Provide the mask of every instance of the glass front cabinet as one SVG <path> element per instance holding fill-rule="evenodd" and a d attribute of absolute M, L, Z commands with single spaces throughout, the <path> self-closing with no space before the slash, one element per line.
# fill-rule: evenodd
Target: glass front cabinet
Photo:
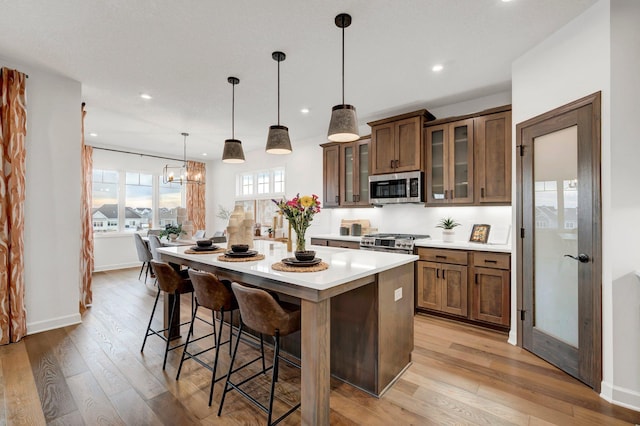
<path fill-rule="evenodd" d="M 370 167 L 369 155 L 370 137 L 365 139 L 361 139 L 357 141 L 340 145 L 340 205 L 343 206 L 370 206 L 369 199 L 369 188 L 368 179 Z"/>
<path fill-rule="evenodd" d="M 427 173 L 426 174 L 426 204 L 470 204 L 474 202 L 473 181 L 473 139 L 474 123 L 473 118 L 456 122 L 432 126 L 425 128 Z"/>

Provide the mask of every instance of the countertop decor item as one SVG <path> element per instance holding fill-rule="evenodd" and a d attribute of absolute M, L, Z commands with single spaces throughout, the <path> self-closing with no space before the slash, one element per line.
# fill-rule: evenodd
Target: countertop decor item
<path fill-rule="evenodd" d="M 273 200 L 279 210 L 288 220 L 290 225 L 296 234 L 296 251 L 305 251 L 306 244 L 305 241 L 305 234 L 315 214 L 320 212 L 321 208 L 321 204 L 317 195 L 306 195 L 301 197 L 298 193 L 293 199 L 289 200 L 283 199 L 279 201 Z"/>
<path fill-rule="evenodd" d="M 469 242 L 481 243 L 485 244 L 487 243 L 490 229 L 490 225 L 486 224 L 474 224 L 472 230 Z"/>
<path fill-rule="evenodd" d="M 213 241 L 212 241 L 208 239 L 203 239 L 201 240 L 197 240 L 196 243 L 198 247 L 210 247 L 213 245 Z"/>
<path fill-rule="evenodd" d="M 174 240 L 184 233 L 182 229 L 182 224 L 177 224 L 179 225 L 166 225 L 165 229 L 160 232 L 159 237 L 160 238 L 165 237 L 171 240 Z"/>
<path fill-rule="evenodd" d="M 444 242 L 453 242 L 454 240 L 455 232 L 454 228 L 461 225 L 454 220 L 454 219 L 450 217 L 446 217 L 441 219 L 436 227 L 443 229 L 442 234 L 442 238 Z"/>
<path fill-rule="evenodd" d="M 247 244 L 235 244 L 231 245 L 231 250 L 234 252 L 247 252 L 249 249 L 249 245 Z"/>
<path fill-rule="evenodd" d="M 296 259 L 299 261 L 305 262 L 312 261 L 315 257 L 316 252 L 312 250 L 307 250 L 303 251 L 296 251 L 294 254 Z"/>

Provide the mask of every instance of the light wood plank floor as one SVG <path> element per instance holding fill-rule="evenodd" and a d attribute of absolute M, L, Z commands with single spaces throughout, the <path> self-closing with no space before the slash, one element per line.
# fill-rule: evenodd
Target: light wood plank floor
<path fill-rule="evenodd" d="M 83 315 L 83 324 L 28 336 L 20 343 L 0 347 L 0 425 L 93 425 L 97 424 L 156 425 L 196 425 L 200 424 L 233 425 L 265 424 L 266 416 L 235 393 L 228 394 L 222 417 L 216 415 L 223 383 L 216 384 L 213 407 L 207 405 L 211 373 L 192 361 L 186 361 L 179 382 L 175 378 L 181 351 L 170 353 L 166 371 L 162 370 L 162 340 L 150 336 L 143 355 L 140 347 L 155 294 L 151 281 L 146 286 L 137 279 L 137 268 L 94 274 L 94 306 Z M 619 425 L 640 423 L 640 413 L 608 404 L 590 389 L 531 354 L 506 343 L 506 335 L 421 315 L 415 317 L 415 346 L 412 365 L 382 398 L 377 399 L 336 380 L 331 381 L 331 423 L 335 425 L 512 425 Z M 282 364 L 281 376 L 277 386 L 276 412 L 282 412 L 298 400 L 299 371 Z M 249 390 L 266 400 L 268 388 L 266 379 L 251 385 Z M 282 424 L 299 425 L 300 417 L 297 411 Z M 224 350 L 220 363 L 223 372 L 228 366 L 228 353 Z M 190 307 L 185 299 L 183 312 L 185 321 Z M 196 329 L 196 334 L 205 332 L 204 325 Z M 154 325 L 161 325 L 159 314 Z"/>

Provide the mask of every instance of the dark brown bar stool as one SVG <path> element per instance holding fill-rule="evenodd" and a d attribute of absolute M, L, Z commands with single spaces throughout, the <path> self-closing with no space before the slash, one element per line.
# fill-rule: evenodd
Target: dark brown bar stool
<path fill-rule="evenodd" d="M 185 344 L 180 344 L 170 347 L 170 338 L 166 337 L 162 334 L 172 328 L 173 320 L 176 304 L 179 303 L 181 294 L 191 293 L 192 297 L 192 311 L 193 309 L 193 287 L 190 279 L 184 278 L 172 267 L 168 263 L 160 262 L 152 259 L 150 262 L 158 282 L 158 290 L 141 349 L 143 353 L 147 338 L 151 335 L 155 335 L 166 341 L 163 365 L 163 370 L 165 369 L 168 352 L 183 346 Z M 165 296 L 172 293 L 175 296 L 171 307 L 168 327 L 160 330 L 153 330 L 151 326 L 161 292 L 165 292 Z M 190 324 L 190 322 L 185 322 L 178 325 L 178 327 Z"/>
<path fill-rule="evenodd" d="M 280 356 L 280 337 L 288 335 L 300 330 L 301 326 L 301 315 L 299 307 L 287 303 L 279 302 L 269 293 L 263 289 L 249 287 L 233 282 L 231 286 L 238 303 L 241 315 L 239 330 L 246 326 L 264 335 L 272 336 L 274 341 L 274 356 L 272 365 L 245 379 L 237 383 L 231 381 L 232 374 L 239 370 L 233 368 L 238 346 L 238 339 L 235 345 L 223 394 L 217 416 L 221 415 L 225 397 L 228 392 L 234 389 L 262 410 L 267 413 L 267 425 L 271 426 L 276 424 L 300 407 L 300 402 L 272 422 L 274 390 L 278 377 L 279 359 L 300 369 L 300 366 Z M 268 407 L 262 404 L 239 387 L 264 373 L 270 369 L 272 370 L 270 393 Z"/>
<path fill-rule="evenodd" d="M 216 373 L 220 347 L 225 344 L 229 344 L 229 355 L 231 355 L 233 332 L 233 311 L 238 309 L 238 303 L 231 289 L 231 282 L 227 280 L 220 280 L 212 273 L 189 270 L 189 274 L 195 293 L 195 306 L 187 339 L 176 378 L 179 379 L 183 363 L 187 359 L 192 359 L 212 372 L 212 377 L 209 400 L 209 406 L 211 406 L 214 387 L 215 383 L 225 378 L 226 374 L 216 378 Z M 191 340 L 194 324 L 196 319 L 211 325 L 213 329 L 212 333 Z M 196 353 L 189 352 L 189 344 L 210 337 L 214 338 L 214 345 Z M 222 335 L 225 311 L 230 313 L 229 332 L 229 339 L 222 342 Z M 211 310 L 213 323 L 197 317 L 197 312 L 200 307 Z M 215 349 L 213 366 L 198 358 L 201 354 L 208 352 Z M 216 333 L 215 318 L 216 312 L 220 312 L 220 322 L 218 331 Z M 264 358 L 263 342 L 261 340 L 261 357 L 256 358 L 253 362 Z M 239 329 L 235 339 L 239 339 Z"/>

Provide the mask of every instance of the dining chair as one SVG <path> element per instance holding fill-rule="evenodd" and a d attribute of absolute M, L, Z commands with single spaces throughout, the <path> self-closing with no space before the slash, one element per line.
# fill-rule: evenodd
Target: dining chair
<path fill-rule="evenodd" d="M 139 275 L 139 280 L 146 265 L 145 278 L 145 284 L 150 271 L 150 262 L 153 257 L 151 252 L 149 248 L 145 242 L 142 238 L 140 234 L 134 233 L 134 239 L 137 253 L 139 261 L 143 262 L 141 268 Z"/>
<path fill-rule="evenodd" d="M 158 236 L 153 234 L 148 236 L 148 245 L 153 259 L 157 261 L 161 261 L 161 260 L 157 251 L 157 249 L 162 247 L 162 244 Z"/>
<path fill-rule="evenodd" d="M 197 230 L 194 235 L 194 238 L 197 239 L 201 239 L 205 238 L 206 231 L 204 230 Z"/>

